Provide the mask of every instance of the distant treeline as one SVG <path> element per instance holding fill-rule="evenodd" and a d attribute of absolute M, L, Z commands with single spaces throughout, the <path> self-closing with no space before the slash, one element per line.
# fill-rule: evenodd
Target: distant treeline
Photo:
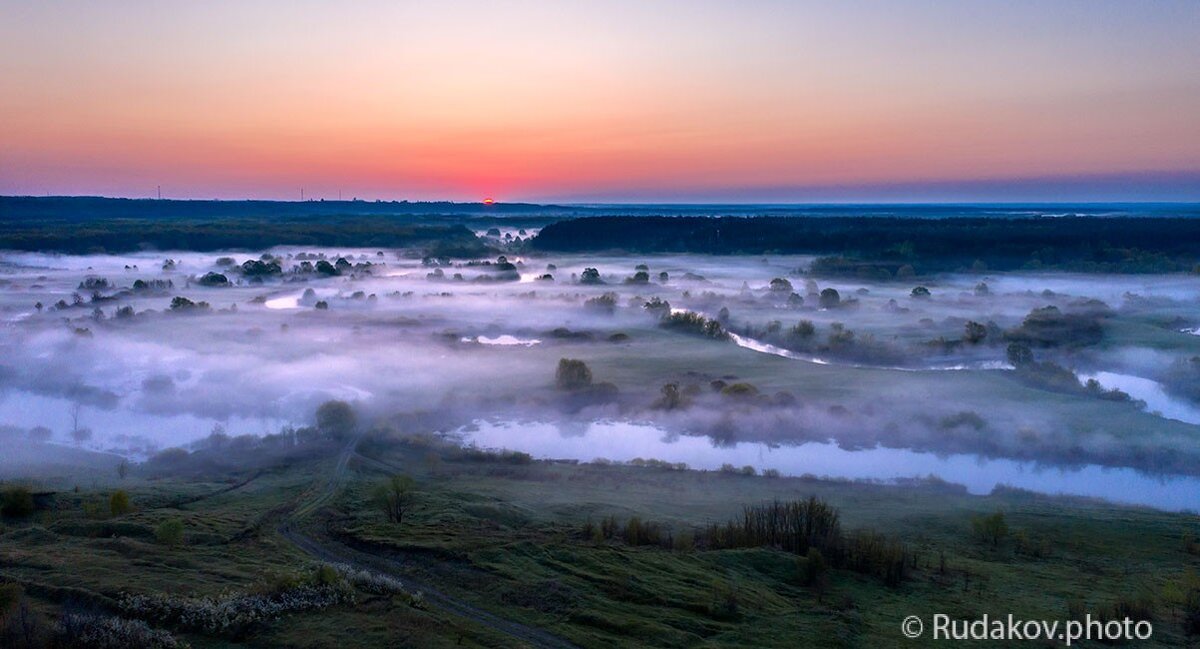
<path fill-rule="evenodd" d="M 1047 268 L 1078 271 L 1139 273 L 1193 271 L 1200 260 L 1200 218 L 1072 217 L 926 219 L 877 217 L 636 217 L 604 216 L 561 221 L 544 227 L 531 244 L 539 251 L 586 252 L 609 250 L 648 253 L 769 254 L 801 253 L 832 256 L 819 266 L 822 273 L 879 277 L 963 269 L 996 270 Z"/>
<path fill-rule="evenodd" d="M 444 215 L 471 216 L 534 214 L 563 214 L 572 212 L 572 208 L 522 203 L 491 204 L 438 201 L 427 202 L 340 200 L 275 201 L 267 200 L 205 200 L 137 199 L 94 197 L 52 197 L 0 196 L 0 219 L 8 221 L 52 219 L 57 220 L 90 220 L 116 218 L 141 219 L 201 219 L 265 217 L 297 217 L 389 215 L 422 217 Z"/>
<path fill-rule="evenodd" d="M 96 205 L 85 199 L 41 199 L 17 209 L 11 208 L 23 199 L 0 198 L 0 249 L 73 253 L 117 253 L 141 250 L 182 250 L 205 251 L 236 249 L 260 250 L 278 245 L 384 248 L 416 247 L 438 256 L 477 256 L 488 253 L 487 247 L 463 224 L 422 224 L 422 220 L 381 214 L 296 213 L 292 214 L 248 211 L 223 213 L 233 203 L 218 203 L 220 215 L 189 208 L 159 213 L 149 210 L 128 215 L 102 198 Z M 186 206 L 189 202 L 172 202 L 175 207 Z"/>

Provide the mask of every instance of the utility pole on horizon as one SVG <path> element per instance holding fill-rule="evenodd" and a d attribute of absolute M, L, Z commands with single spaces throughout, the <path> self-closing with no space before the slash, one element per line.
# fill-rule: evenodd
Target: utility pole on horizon
<path fill-rule="evenodd" d="M 157 199 L 160 200 L 162 199 L 161 190 L 161 185 L 157 185 Z"/>

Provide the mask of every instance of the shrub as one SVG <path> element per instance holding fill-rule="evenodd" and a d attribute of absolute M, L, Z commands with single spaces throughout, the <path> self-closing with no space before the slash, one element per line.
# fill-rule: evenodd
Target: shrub
<path fill-rule="evenodd" d="M 815 335 L 816 331 L 815 326 L 810 320 L 802 320 L 789 330 L 789 338 L 804 340 L 811 338 Z"/>
<path fill-rule="evenodd" d="M 128 513 L 133 510 L 128 494 L 123 490 L 117 490 L 110 495 L 109 504 L 110 513 L 114 516 L 120 516 Z"/>
<path fill-rule="evenodd" d="M 223 274 L 215 272 L 208 272 L 197 281 L 203 286 L 217 287 L 220 286 L 228 286 L 230 283 L 227 277 Z"/>
<path fill-rule="evenodd" d="M 660 320 L 670 315 L 671 309 L 670 303 L 656 296 L 652 298 L 643 305 L 643 309 L 655 317 Z"/>
<path fill-rule="evenodd" d="M 281 274 L 282 270 L 278 262 L 272 261 L 252 260 L 248 260 L 240 266 L 242 274 L 248 277 L 262 277 Z M 322 262 L 318 262 L 319 269 Z"/>
<path fill-rule="evenodd" d="M 11 486 L 4 489 L 0 496 L 0 513 L 8 517 L 19 518 L 28 516 L 34 512 L 35 506 L 32 494 L 29 489 L 23 486 Z"/>
<path fill-rule="evenodd" d="M 1011 343 L 1007 346 L 1006 353 L 1007 361 L 1015 367 L 1020 368 L 1032 364 L 1034 360 L 1032 351 L 1029 346 L 1023 343 Z"/>
<path fill-rule="evenodd" d="M 345 586 L 313 585 L 305 584 L 277 592 L 263 594 L 227 593 L 218 597 L 186 597 L 169 594 L 140 595 L 136 594 L 122 594 L 117 604 L 126 614 L 164 624 L 168 624 L 195 631 L 235 636 L 242 633 L 255 623 L 276 618 L 285 613 L 306 610 L 318 610 L 353 599 L 353 593 Z"/>
<path fill-rule="evenodd" d="M 739 598 L 736 584 L 726 580 L 718 580 L 713 583 L 709 612 L 711 616 L 718 619 L 731 620 L 737 618 L 739 613 Z"/>
<path fill-rule="evenodd" d="M 1005 334 L 1010 340 L 1038 347 L 1064 346 L 1081 347 L 1101 342 L 1104 332 L 1100 317 L 1102 313 L 1093 310 L 1086 313 L 1065 313 L 1053 305 L 1034 309 L 1026 316 L 1020 326 Z"/>
<path fill-rule="evenodd" d="M 800 565 L 800 576 L 802 584 L 809 586 L 816 586 L 826 578 L 827 567 L 823 554 L 816 548 L 810 548 L 805 558 L 802 559 Z"/>
<path fill-rule="evenodd" d="M 964 335 L 963 339 L 970 344 L 978 344 L 984 341 L 987 336 L 987 328 L 982 324 L 973 321 L 969 321 L 965 324 L 964 331 Z"/>
<path fill-rule="evenodd" d="M 206 311 L 210 309 L 209 303 L 203 301 L 195 302 L 183 296 L 177 296 L 172 298 L 169 309 L 174 312 L 197 312 Z"/>
<path fill-rule="evenodd" d="M 977 540 L 989 544 L 994 548 L 999 546 L 1009 532 L 1008 525 L 1002 512 L 996 512 L 989 515 L 979 515 L 972 518 L 971 523 L 972 532 Z"/>
<path fill-rule="evenodd" d="M 617 294 L 609 292 L 589 299 L 584 302 L 584 307 L 590 309 L 612 314 L 611 313 L 615 310 L 617 302 Z"/>
<path fill-rule="evenodd" d="M 0 647 L 25 647 L 32 649 L 37 647 L 50 646 L 46 639 L 47 629 L 42 617 L 29 604 L 20 586 L 14 584 L 0 587 Z"/>
<path fill-rule="evenodd" d="M 728 334 L 718 320 L 709 319 L 697 313 L 682 311 L 676 313 L 672 313 L 662 319 L 661 325 L 665 328 L 722 340 L 728 338 Z"/>
<path fill-rule="evenodd" d="M 561 390 L 573 391 L 587 388 L 591 386 L 593 378 L 591 370 L 582 360 L 561 358 L 556 369 L 555 381 L 556 387 Z"/>
<path fill-rule="evenodd" d="M 188 647 L 187 643 L 180 641 L 167 631 L 152 628 L 140 620 L 131 620 L 110 616 L 76 612 L 68 610 L 62 616 L 55 629 L 59 647 L 87 647 L 91 649 L 124 649 L 130 647 L 136 647 L 140 649 L 172 649 Z"/>
<path fill-rule="evenodd" d="M 721 390 L 721 394 L 725 396 L 739 398 L 748 398 L 757 396 L 759 392 L 757 388 L 749 383 L 740 382 L 724 386 Z"/>
<path fill-rule="evenodd" d="M 184 539 L 184 525 L 182 520 L 178 518 L 173 518 L 164 521 L 157 526 L 155 530 L 155 537 L 160 544 L 170 547 L 175 547 L 181 545 Z"/>
<path fill-rule="evenodd" d="M 679 408 L 685 405 L 685 399 L 679 388 L 678 383 L 669 383 L 663 385 L 661 389 L 661 396 L 655 403 L 655 407 L 669 410 Z"/>

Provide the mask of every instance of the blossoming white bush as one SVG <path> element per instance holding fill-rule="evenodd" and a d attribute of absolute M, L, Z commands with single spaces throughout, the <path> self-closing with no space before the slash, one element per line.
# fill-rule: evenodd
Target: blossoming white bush
<path fill-rule="evenodd" d="M 81 646 L 96 649 L 125 649 L 131 647 L 142 649 L 187 649 L 188 644 L 177 639 L 167 631 L 150 628 L 145 622 L 109 616 L 84 613 L 65 613 L 55 629 L 57 637 L 69 646 Z"/>
<path fill-rule="evenodd" d="M 249 594 L 238 592 L 229 592 L 216 597 L 187 597 L 163 594 L 144 595 L 123 593 L 119 601 L 120 608 L 130 615 L 208 633 L 230 634 L 240 632 L 252 624 L 277 617 L 286 612 L 321 609 L 346 601 L 353 601 L 353 593 L 349 589 L 335 585 L 308 586 L 304 585 L 281 592 L 266 594 Z"/>
<path fill-rule="evenodd" d="M 229 635 L 239 633 L 257 622 L 276 618 L 287 612 L 321 609 L 338 604 L 355 601 L 355 590 L 378 595 L 398 594 L 406 596 L 409 604 L 419 608 L 424 600 L 420 593 L 408 593 L 399 579 L 344 564 L 317 564 L 314 570 L 292 572 L 276 575 L 266 592 L 256 593 L 230 591 L 214 597 L 192 597 L 164 594 L 122 594 L 118 604 L 125 613 L 135 617 L 203 632 Z"/>

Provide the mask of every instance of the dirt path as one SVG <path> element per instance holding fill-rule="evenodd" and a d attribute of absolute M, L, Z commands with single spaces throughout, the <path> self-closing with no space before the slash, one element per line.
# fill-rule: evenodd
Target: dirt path
<path fill-rule="evenodd" d="M 322 561 L 340 563 L 384 574 L 401 581 L 408 590 L 421 592 L 426 603 L 448 613 L 470 620 L 518 641 L 523 646 L 563 649 L 576 647 L 569 642 L 545 631 L 502 618 L 446 594 L 431 586 L 400 575 L 395 561 L 387 557 L 364 552 L 326 538 L 319 538 L 304 531 L 302 525 L 303 519 L 331 500 L 343 484 L 350 459 L 356 456 L 357 437 L 343 448 L 332 473 L 324 486 L 310 499 L 285 516 L 277 528 L 278 533 L 306 553 Z"/>
<path fill-rule="evenodd" d="M 258 470 L 246 478 L 236 483 L 209 493 L 203 494 L 182 499 L 164 505 L 164 507 L 174 508 L 178 509 L 188 505 L 231 492 L 246 486 L 266 473 L 266 470 Z"/>

